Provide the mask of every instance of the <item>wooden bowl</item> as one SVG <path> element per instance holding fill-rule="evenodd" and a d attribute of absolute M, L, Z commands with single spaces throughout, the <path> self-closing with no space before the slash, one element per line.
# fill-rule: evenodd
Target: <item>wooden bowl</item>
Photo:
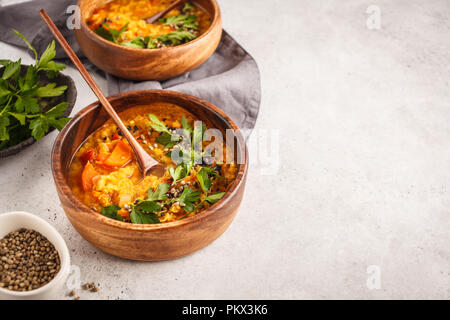
<path fill-rule="evenodd" d="M 49 98 L 44 99 L 48 102 L 48 107 L 43 109 L 46 110 L 60 103 L 64 102 L 68 102 L 69 104 L 62 117 L 68 117 L 70 114 L 76 102 L 77 92 L 75 84 L 72 78 L 61 73 L 54 79 L 50 79 L 44 74 L 41 75 L 41 83 L 45 85 L 51 82 L 57 83 L 57 86 L 62 86 L 64 85 L 68 87 L 64 94 L 59 97 Z M 32 136 L 14 145 L 0 151 L 0 158 L 8 157 L 16 154 L 35 143 L 36 141 Z M 21 65 L 21 76 L 25 75 L 28 65 Z M 52 128 L 45 134 L 47 135 L 56 129 Z M 0 69 L 0 74 L 2 74 L 2 69 Z"/>
<path fill-rule="evenodd" d="M 78 4 L 81 10 L 81 29 L 75 29 L 75 35 L 80 47 L 87 58 L 100 69 L 118 77 L 133 80 L 162 80 L 180 75 L 199 66 L 209 58 L 216 49 L 220 41 L 222 33 L 222 24 L 220 10 L 216 0 L 194 0 L 193 2 L 203 8 L 210 15 L 212 22 L 210 28 L 198 38 L 188 43 L 173 47 L 156 49 L 142 49 L 130 48 L 118 45 L 106 40 L 99 36 L 87 26 L 86 20 L 97 7 L 107 2 L 106 0 L 80 0 Z"/>
<path fill-rule="evenodd" d="M 82 237 L 98 248 L 110 254 L 124 258 L 135 260 L 151 261 L 172 259 L 189 254 L 206 246 L 216 239 L 228 228 L 236 214 L 243 197 L 248 165 L 248 155 L 244 140 L 240 132 L 236 132 L 235 143 L 235 156 L 240 152 L 243 157 L 243 164 L 238 165 L 237 177 L 221 200 L 209 208 L 198 213 L 197 215 L 173 222 L 149 225 L 140 225 L 122 222 L 108 218 L 92 210 L 81 202 L 72 192 L 68 184 L 68 172 L 71 161 L 76 151 L 86 138 L 103 124 L 109 117 L 97 101 L 81 111 L 69 122 L 56 139 L 52 153 L 52 170 L 58 194 L 64 210 L 69 220 Z M 153 102 L 166 102 L 176 104 L 191 113 L 198 119 L 208 122 L 212 127 L 222 130 L 229 129 L 238 130 L 236 124 L 225 114 L 221 110 L 209 103 L 198 98 L 177 92 L 157 90 L 144 90 L 124 93 L 112 96 L 108 99 L 118 113 L 134 106 L 148 105 Z"/>

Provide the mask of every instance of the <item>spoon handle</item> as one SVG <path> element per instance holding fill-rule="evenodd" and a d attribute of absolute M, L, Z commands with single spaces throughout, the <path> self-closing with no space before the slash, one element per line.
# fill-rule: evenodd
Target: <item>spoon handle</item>
<path fill-rule="evenodd" d="M 148 155 L 148 154 L 131 134 L 109 102 L 84 66 L 51 19 L 44 9 L 40 10 L 40 15 L 56 39 L 62 47 L 70 59 L 81 74 L 99 100 L 100 102 L 124 135 L 134 151 L 141 170 L 144 175 L 149 168 L 159 163 Z"/>
<path fill-rule="evenodd" d="M 186 2 L 186 0 L 177 0 L 168 7 L 162 11 L 154 15 L 147 19 L 146 18 L 146 22 L 149 24 L 153 24 L 154 23 L 163 17 L 172 10 L 179 5 L 184 2 Z"/>

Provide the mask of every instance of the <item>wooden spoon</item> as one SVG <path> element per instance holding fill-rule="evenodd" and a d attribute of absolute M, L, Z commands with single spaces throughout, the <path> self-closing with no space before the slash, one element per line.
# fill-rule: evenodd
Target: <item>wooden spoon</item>
<path fill-rule="evenodd" d="M 160 19 L 162 18 L 172 10 L 179 5 L 182 4 L 188 0 L 177 0 L 165 9 L 162 11 L 154 15 L 149 18 L 145 19 L 146 23 L 151 24 L 155 23 L 156 22 Z"/>
<path fill-rule="evenodd" d="M 164 171 L 161 164 L 150 156 L 137 141 L 129 131 L 124 124 L 109 102 L 93 79 L 77 56 L 46 12 L 44 9 L 40 10 L 40 15 L 54 36 L 85 80 L 98 98 L 104 108 L 124 135 L 127 140 L 134 151 L 142 174 L 144 177 L 152 171 L 152 174 L 161 175 Z"/>

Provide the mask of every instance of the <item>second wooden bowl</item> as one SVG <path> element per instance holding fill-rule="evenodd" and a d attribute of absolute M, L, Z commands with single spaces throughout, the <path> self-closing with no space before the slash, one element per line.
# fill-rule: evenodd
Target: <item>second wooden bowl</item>
<path fill-rule="evenodd" d="M 209 208 L 200 212 L 196 215 L 174 222 L 150 225 L 139 225 L 122 222 L 108 218 L 92 210 L 82 203 L 72 192 L 68 184 L 68 171 L 73 156 L 79 147 L 88 136 L 102 125 L 109 117 L 98 102 L 83 109 L 67 124 L 56 139 L 52 153 L 52 170 L 58 194 L 64 210 L 69 220 L 81 236 L 98 248 L 113 255 L 128 259 L 149 261 L 173 259 L 189 254 L 206 246 L 216 239 L 228 228 L 236 214 L 243 197 L 248 167 L 246 143 L 238 130 L 234 138 L 235 150 L 235 155 L 241 154 L 244 162 L 238 165 L 237 177 L 221 200 Z M 192 114 L 198 119 L 209 123 L 211 127 L 225 131 L 226 129 L 239 130 L 231 119 L 218 108 L 203 100 L 177 92 L 154 90 L 146 90 L 123 93 L 110 97 L 109 100 L 118 113 L 134 106 L 144 106 L 154 102 L 167 102 L 180 106 Z"/>
<path fill-rule="evenodd" d="M 216 49 L 220 41 L 222 33 L 222 21 L 219 7 L 216 0 L 194 0 L 193 2 L 204 8 L 211 18 L 211 26 L 205 33 L 193 41 L 173 47 L 156 49 L 138 49 L 125 47 L 106 40 L 99 36 L 87 26 L 86 21 L 95 9 L 108 1 L 105 0 L 80 0 L 78 4 L 81 10 L 81 28 L 74 30 L 76 38 L 82 51 L 91 62 L 104 71 L 118 77 L 133 80 L 162 80 L 177 76 L 192 70 L 199 66 L 209 58 Z"/>

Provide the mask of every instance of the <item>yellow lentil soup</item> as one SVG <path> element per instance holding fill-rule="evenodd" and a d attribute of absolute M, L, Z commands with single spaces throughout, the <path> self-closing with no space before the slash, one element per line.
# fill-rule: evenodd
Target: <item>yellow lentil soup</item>
<path fill-rule="evenodd" d="M 211 20 L 208 14 L 200 8 L 188 2 L 182 8 L 172 10 L 167 16 L 161 19 L 157 23 L 149 24 L 144 20 L 163 10 L 170 5 L 172 1 L 166 0 L 114 0 L 94 10 L 92 14 L 87 20 L 88 26 L 99 35 L 104 38 L 117 44 L 129 47 L 143 49 L 152 49 L 176 46 L 193 40 L 207 31 L 211 24 Z"/>
<path fill-rule="evenodd" d="M 142 178 L 132 149 L 115 124 L 110 120 L 89 136 L 76 153 L 70 167 L 69 184 L 75 195 L 85 204 L 97 212 L 117 220 L 140 224 L 149 224 L 175 221 L 197 213 L 220 200 L 236 176 L 237 168 L 234 162 L 227 160 L 228 155 L 226 145 L 222 146 L 225 159 L 219 159 L 213 151 L 205 157 L 205 151 L 211 142 L 203 141 L 203 135 L 207 129 L 207 124 L 198 121 L 189 113 L 180 107 L 172 104 L 159 102 L 148 106 L 133 107 L 120 115 L 128 129 L 152 157 L 168 167 L 162 178 L 152 175 Z M 183 156 L 188 161 L 174 161 L 173 152 Z M 189 149 L 182 144 L 185 139 L 189 141 Z"/>

